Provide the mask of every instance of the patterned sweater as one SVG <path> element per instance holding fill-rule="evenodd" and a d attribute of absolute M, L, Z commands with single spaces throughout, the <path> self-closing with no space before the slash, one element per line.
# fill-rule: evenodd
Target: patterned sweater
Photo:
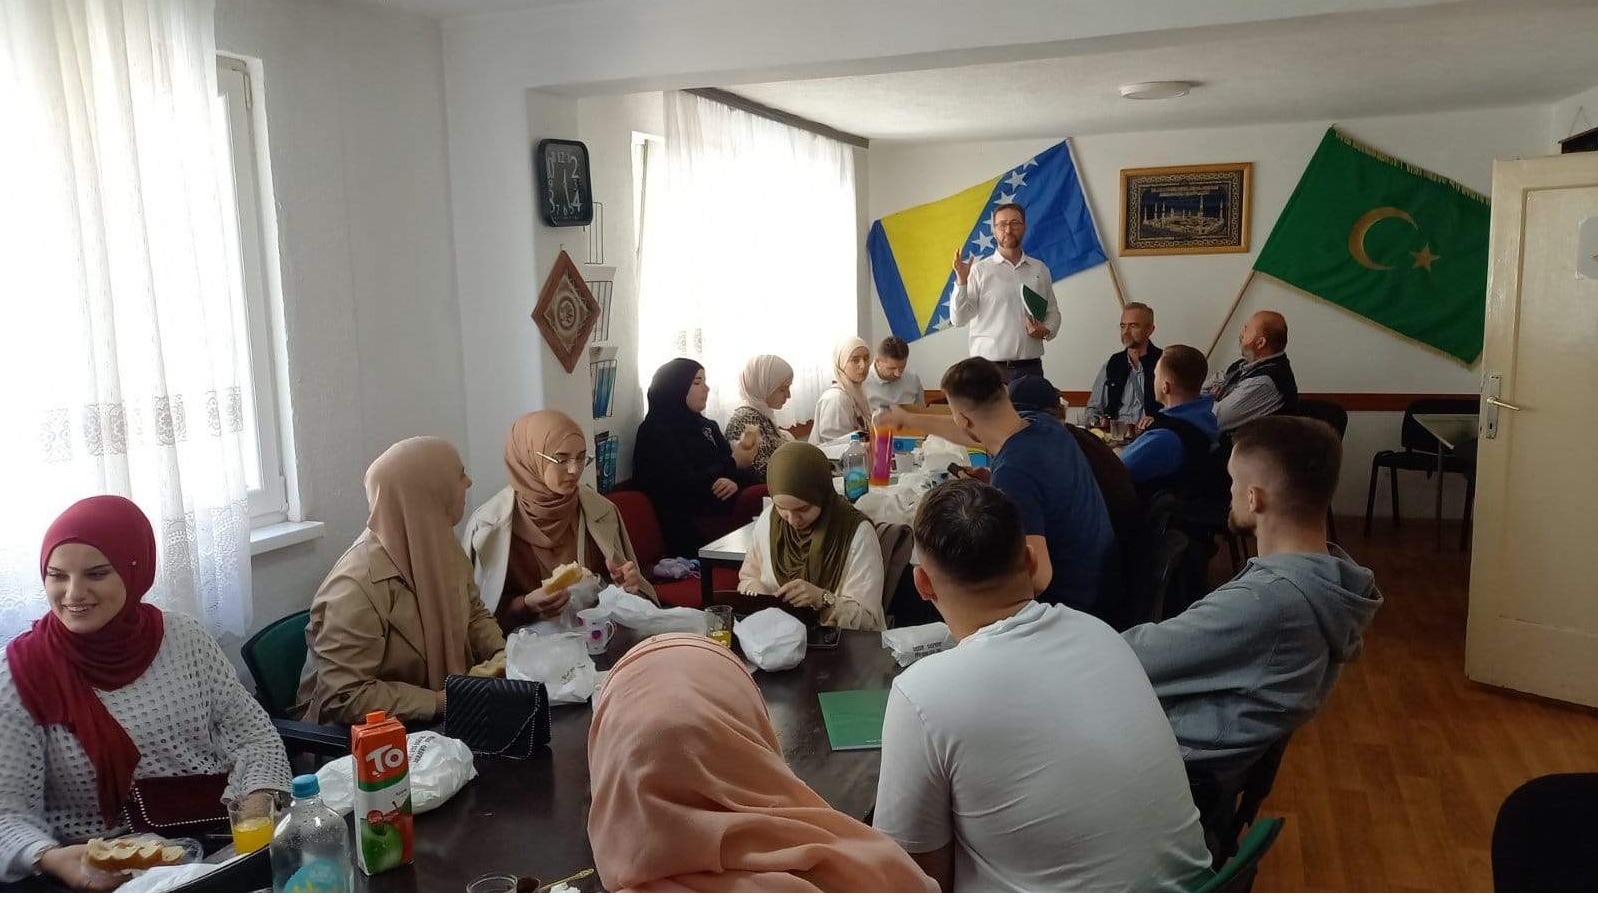
<path fill-rule="evenodd" d="M 108 710 L 120 722 L 142 753 L 134 777 L 229 773 L 229 797 L 265 788 L 289 789 L 291 773 L 284 747 L 264 710 L 246 690 L 218 644 L 192 619 L 167 612 L 162 646 L 143 676 L 116 692 L 97 691 Z M 0 881 L 13 882 L 29 875 L 35 858 L 44 848 L 83 841 L 106 833 L 99 811 L 94 770 L 76 737 L 63 726 L 38 727 L 22 704 L 9 668 L 0 651 Z"/>
<path fill-rule="evenodd" d="M 793 440 L 792 435 L 776 426 L 774 422 L 750 406 L 740 406 L 731 414 L 724 432 L 729 442 L 735 444 L 741 440 L 745 427 L 752 424 L 758 428 L 760 433 L 757 454 L 751 468 L 758 473 L 760 481 L 765 481 L 768 462 L 772 453 L 784 443 Z"/>

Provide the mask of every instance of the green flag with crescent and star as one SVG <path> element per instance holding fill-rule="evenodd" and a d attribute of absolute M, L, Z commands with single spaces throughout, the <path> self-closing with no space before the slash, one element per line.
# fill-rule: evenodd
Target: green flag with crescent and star
<path fill-rule="evenodd" d="M 1468 364 L 1479 356 L 1483 343 L 1489 240 L 1490 208 L 1486 198 L 1443 177 L 1372 150 L 1329 128 L 1280 216 L 1253 268 L 1440 350 Z"/>

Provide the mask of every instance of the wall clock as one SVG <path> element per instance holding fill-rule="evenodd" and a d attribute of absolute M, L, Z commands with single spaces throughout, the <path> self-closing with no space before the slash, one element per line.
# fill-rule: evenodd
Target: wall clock
<path fill-rule="evenodd" d="M 545 223 L 552 227 L 587 226 L 593 221 L 593 197 L 588 149 L 581 141 L 546 139 L 537 143 L 533 156 L 540 214 Z"/>
<path fill-rule="evenodd" d="M 601 310 L 568 254 L 563 249 L 544 284 L 532 316 L 544 339 L 568 373 L 572 372 Z"/>

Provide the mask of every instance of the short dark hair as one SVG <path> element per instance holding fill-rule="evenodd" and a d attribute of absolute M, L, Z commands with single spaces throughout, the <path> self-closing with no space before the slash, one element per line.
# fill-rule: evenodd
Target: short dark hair
<path fill-rule="evenodd" d="M 913 522 L 914 539 L 921 557 L 934 563 L 939 571 L 960 585 L 977 586 L 1012 576 L 1024 567 L 1026 536 L 1017 505 L 1000 490 L 975 480 L 950 479 L 928 492 L 919 503 Z"/>
<path fill-rule="evenodd" d="M 1024 224 L 1026 221 L 1026 212 L 1024 207 L 1018 203 L 1012 202 L 999 205 L 994 210 L 991 217 L 995 219 L 998 213 L 1007 210 L 1014 210 L 1019 214 Z"/>
<path fill-rule="evenodd" d="M 1289 511 L 1308 517 L 1321 516 L 1330 504 L 1338 483 L 1342 458 L 1341 440 L 1333 428 L 1318 420 L 1294 416 L 1272 415 L 1252 421 L 1238 430 L 1233 439 L 1233 454 L 1259 458 L 1277 473 L 1284 493 L 1282 500 Z"/>
<path fill-rule="evenodd" d="M 909 351 L 909 345 L 905 340 L 897 336 L 890 335 L 882 340 L 878 349 L 878 354 L 890 359 L 902 361 L 908 359 Z"/>
<path fill-rule="evenodd" d="M 1006 397 L 1006 387 L 1002 373 L 995 363 L 983 357 L 970 357 L 956 363 L 947 370 L 939 385 L 947 397 L 977 407 L 985 406 Z"/>
<path fill-rule="evenodd" d="M 1158 363 L 1180 392 L 1185 395 L 1201 393 L 1208 372 L 1207 360 L 1203 353 L 1190 346 L 1178 344 L 1172 344 L 1164 349 Z"/>
<path fill-rule="evenodd" d="M 1125 304 L 1123 308 L 1123 313 L 1127 311 L 1138 311 L 1145 312 L 1152 321 L 1154 316 L 1154 312 L 1151 306 L 1140 301 L 1133 301 Z"/>

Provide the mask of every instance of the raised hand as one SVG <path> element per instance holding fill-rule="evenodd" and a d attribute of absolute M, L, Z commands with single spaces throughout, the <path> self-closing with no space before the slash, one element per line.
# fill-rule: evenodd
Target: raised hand
<path fill-rule="evenodd" d="M 958 285 L 966 285 L 969 276 L 973 261 L 972 257 L 964 255 L 962 246 L 954 255 L 953 267 Z"/>

